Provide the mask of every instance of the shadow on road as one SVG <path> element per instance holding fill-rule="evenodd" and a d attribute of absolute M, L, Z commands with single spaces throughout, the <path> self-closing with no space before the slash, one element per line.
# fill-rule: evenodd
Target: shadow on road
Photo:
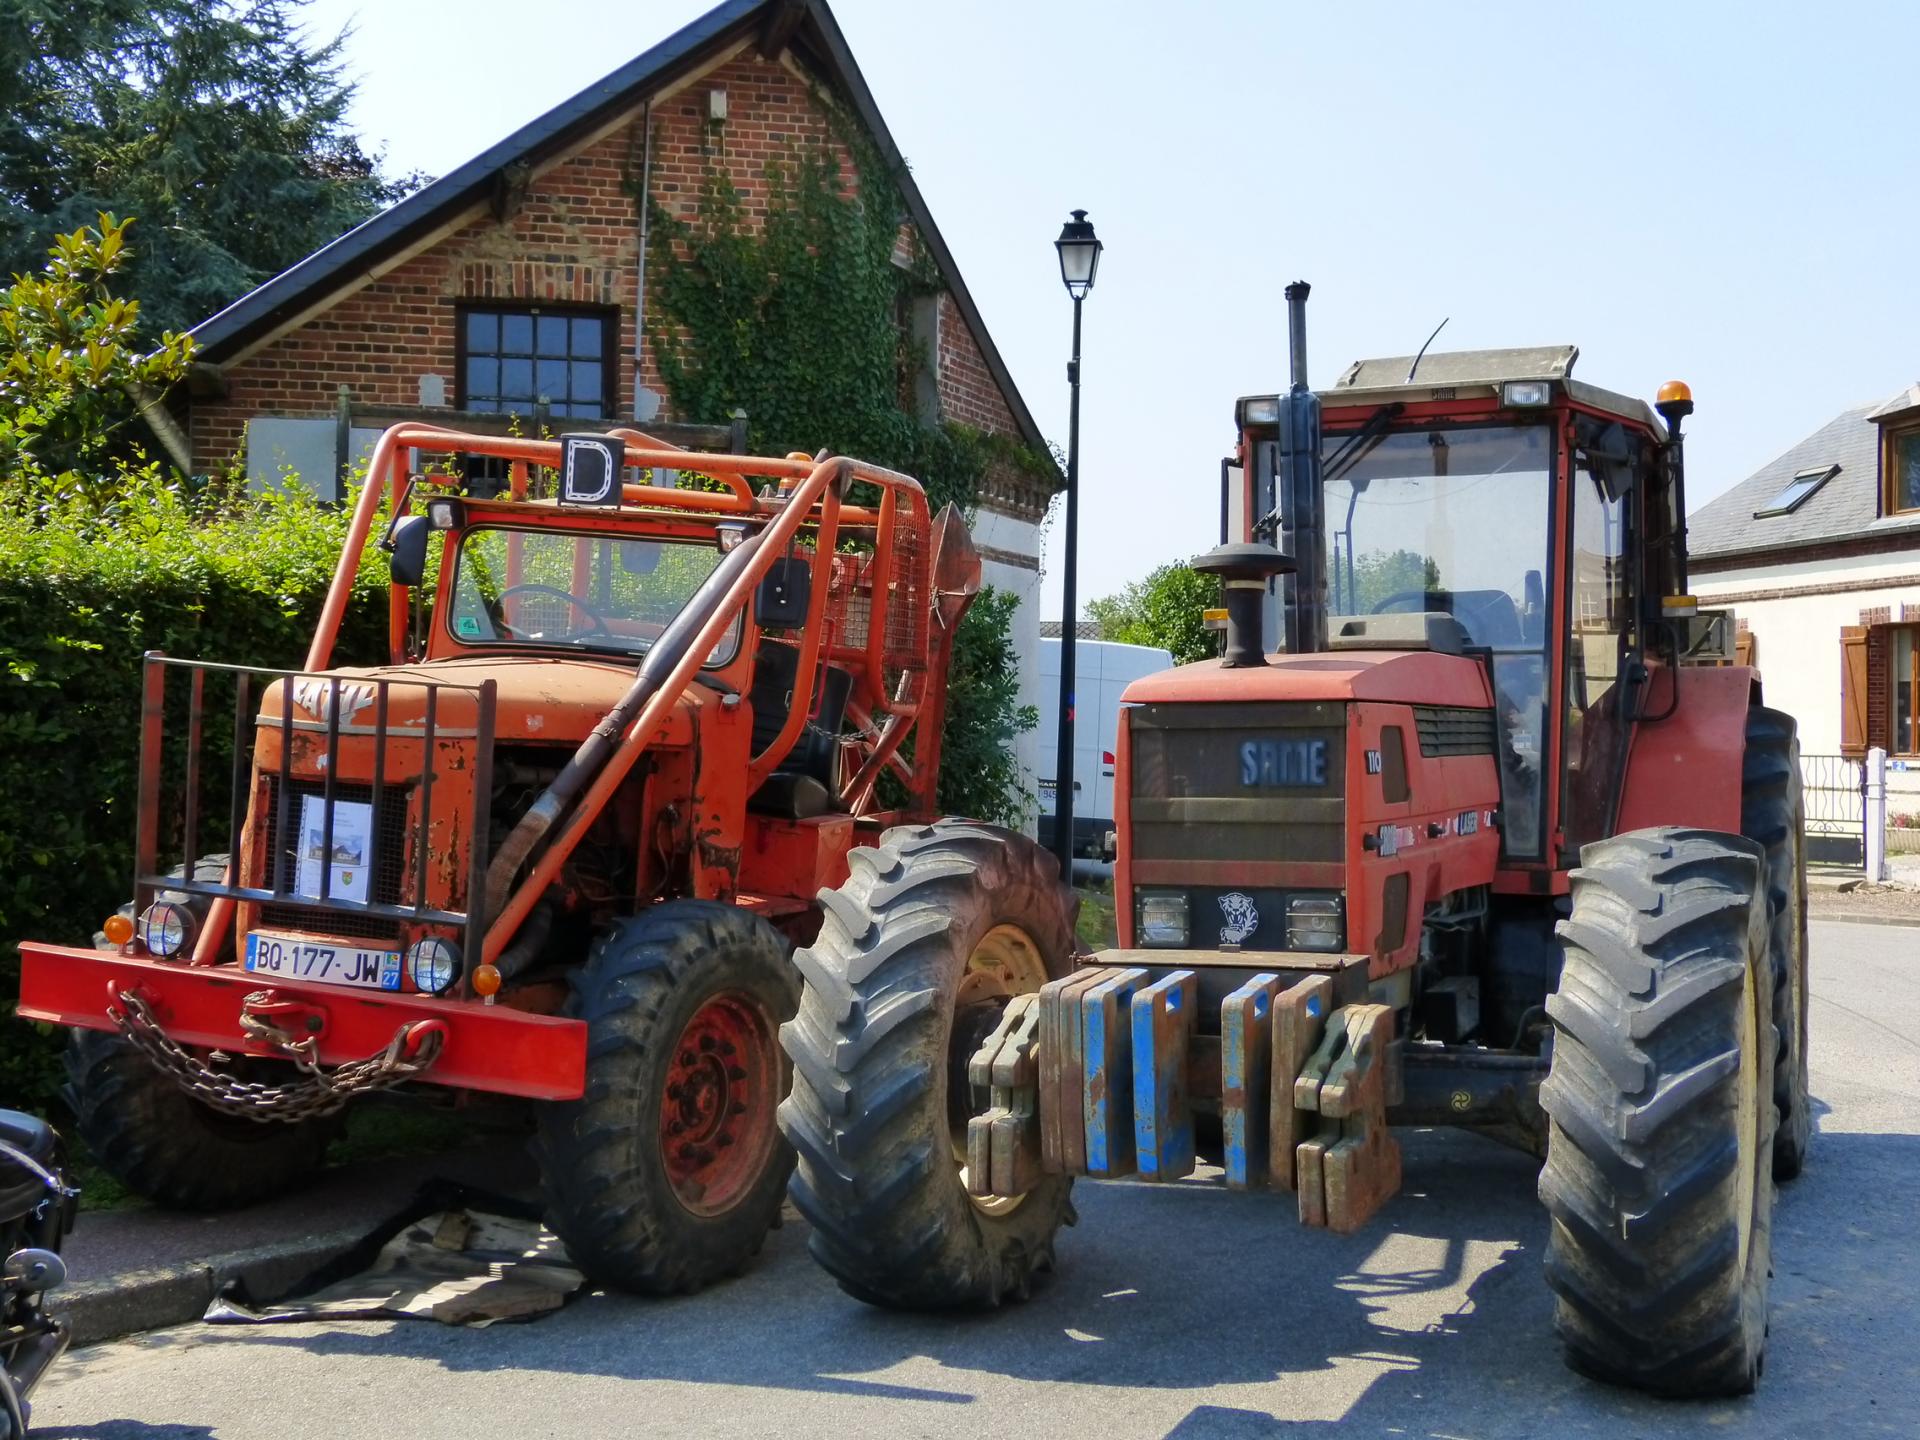
<path fill-rule="evenodd" d="M 918 1316 L 876 1311 L 844 1297 L 804 1255 L 804 1224 L 777 1231 L 755 1272 L 698 1296 L 664 1303 L 595 1295 L 540 1323 L 467 1332 L 419 1322 L 372 1330 L 206 1329 L 169 1332 L 196 1346 L 288 1347 L 321 1357 L 418 1357 L 455 1372 L 513 1370 L 763 1388 L 963 1407 L 1012 1381 L 1114 1388 L 1113 1404 L 1139 1408 L 1116 1391 L 1195 1392 L 1176 1435 L 1287 1436 L 1357 1425 L 1356 1432 L 1459 1437 L 1778 1434 L 1910 1434 L 1920 1409 L 1920 1381 L 1908 1349 L 1920 1226 L 1908 1189 L 1920 1166 L 1920 1136 L 1821 1134 L 1806 1178 L 1783 1190 L 1776 1224 L 1771 1361 L 1759 1401 L 1669 1406 L 1586 1382 L 1564 1369 L 1551 1333 L 1551 1302 L 1538 1272 L 1547 1223 L 1533 1196 L 1534 1163 L 1465 1134 L 1408 1133 L 1405 1192 L 1363 1234 L 1344 1238 L 1297 1227 L 1289 1197 L 1238 1195 L 1206 1186 L 1081 1185 L 1082 1224 L 1062 1241 L 1062 1270 L 1025 1305 L 973 1317 Z M 199 1433 L 163 1428 L 66 1432 L 164 1437 Z"/>

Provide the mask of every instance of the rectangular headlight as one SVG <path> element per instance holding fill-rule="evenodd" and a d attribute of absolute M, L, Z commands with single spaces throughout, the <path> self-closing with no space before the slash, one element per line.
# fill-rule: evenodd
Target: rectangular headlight
<path fill-rule="evenodd" d="M 1139 945 L 1154 947 L 1185 947 L 1189 938 L 1189 898 L 1183 893 L 1145 893 L 1136 898 L 1136 940 Z"/>
<path fill-rule="evenodd" d="M 1548 405 L 1551 400 L 1551 383 L 1546 381 L 1514 381 L 1505 383 L 1503 390 L 1505 404 L 1512 407 L 1534 407 Z"/>
<path fill-rule="evenodd" d="M 1280 404 L 1278 397 L 1260 397 L 1248 399 L 1245 403 L 1243 411 L 1243 423 L 1262 424 L 1278 423 Z"/>
<path fill-rule="evenodd" d="M 1332 952 L 1342 950 L 1345 942 L 1344 901 L 1340 895 L 1311 895 L 1291 897 L 1287 906 L 1287 944 L 1289 949 Z"/>

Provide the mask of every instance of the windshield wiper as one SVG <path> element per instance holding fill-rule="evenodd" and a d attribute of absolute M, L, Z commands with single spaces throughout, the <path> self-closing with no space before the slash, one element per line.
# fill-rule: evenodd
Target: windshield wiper
<path fill-rule="evenodd" d="M 1360 430 L 1351 435 L 1338 451 L 1323 463 L 1321 482 L 1322 486 L 1337 480 L 1362 459 L 1384 435 L 1385 431 L 1404 410 L 1404 402 L 1394 402 L 1375 413 Z M 1271 538 L 1277 533 L 1282 518 L 1276 485 L 1276 501 L 1272 509 L 1255 524 L 1253 533 L 1254 539 Z"/>

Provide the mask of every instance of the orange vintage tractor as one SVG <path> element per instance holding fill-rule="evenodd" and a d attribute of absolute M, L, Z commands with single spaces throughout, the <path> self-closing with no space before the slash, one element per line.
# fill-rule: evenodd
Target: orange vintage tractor
<path fill-rule="evenodd" d="M 549 1214 L 577 1260 L 600 1281 L 652 1293 L 689 1290 L 745 1264 L 775 1219 L 792 1158 L 774 1123 L 789 1071 L 775 1038 L 798 998 L 790 951 L 818 929 L 817 893 L 846 879 L 848 851 L 900 821 L 932 818 L 953 631 L 978 588 L 979 560 L 955 512 L 933 517 L 915 480 L 849 459 L 689 454 L 628 430 L 534 442 L 401 425 L 381 437 L 304 670 L 272 673 L 151 654 L 146 664 L 134 898 L 92 950 L 26 943 L 20 1014 L 77 1028 L 69 1062 L 77 1129 L 99 1161 L 137 1192 L 174 1206 L 217 1209 L 295 1185 L 318 1163 L 341 1108 L 362 1093 L 403 1083 L 535 1098 Z M 390 500 L 390 664 L 333 667 L 335 640 L 384 498 Z M 446 456 L 486 485 L 408 473 L 419 456 Z M 202 755 L 231 731 L 231 802 L 204 798 L 228 767 Z"/>
<path fill-rule="evenodd" d="M 1809 1142 L 1802 811 L 1793 719 L 1763 706 L 1753 669 L 1680 667 L 1691 645 L 1679 422 L 1693 407 L 1682 385 L 1662 389 L 1658 410 L 1571 378 L 1572 347 L 1363 361 L 1317 396 L 1304 383 L 1304 284 L 1292 288 L 1293 390 L 1239 402 L 1240 535 L 1194 563 L 1225 580 L 1226 654 L 1132 683 L 1117 750 L 1119 950 L 1088 956 L 1054 979 L 1052 896 L 1025 884 L 990 839 L 929 830 L 856 851 L 815 943 L 796 956 L 807 987 L 783 1039 L 796 1071 L 781 1123 L 800 1155 L 791 1195 L 813 1224 L 812 1253 L 857 1298 L 897 1307 L 993 1306 L 1051 1265 L 1074 1176 L 1179 1181 L 1209 1161 L 1232 1187 L 1293 1192 L 1302 1222 L 1346 1232 L 1364 1223 L 1401 1183 L 1393 1124 L 1466 1126 L 1535 1151 L 1552 1223 L 1546 1265 L 1569 1360 L 1594 1375 L 1668 1394 L 1748 1390 L 1762 1366 L 1774 1180 L 1798 1173 Z"/>

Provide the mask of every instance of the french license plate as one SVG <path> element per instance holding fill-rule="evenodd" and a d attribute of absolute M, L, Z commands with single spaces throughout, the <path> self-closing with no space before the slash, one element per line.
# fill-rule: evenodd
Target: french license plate
<path fill-rule="evenodd" d="M 393 991 L 401 989 L 402 956 L 396 951 L 355 948 L 306 938 L 254 932 L 247 936 L 245 970 L 258 974 Z"/>

